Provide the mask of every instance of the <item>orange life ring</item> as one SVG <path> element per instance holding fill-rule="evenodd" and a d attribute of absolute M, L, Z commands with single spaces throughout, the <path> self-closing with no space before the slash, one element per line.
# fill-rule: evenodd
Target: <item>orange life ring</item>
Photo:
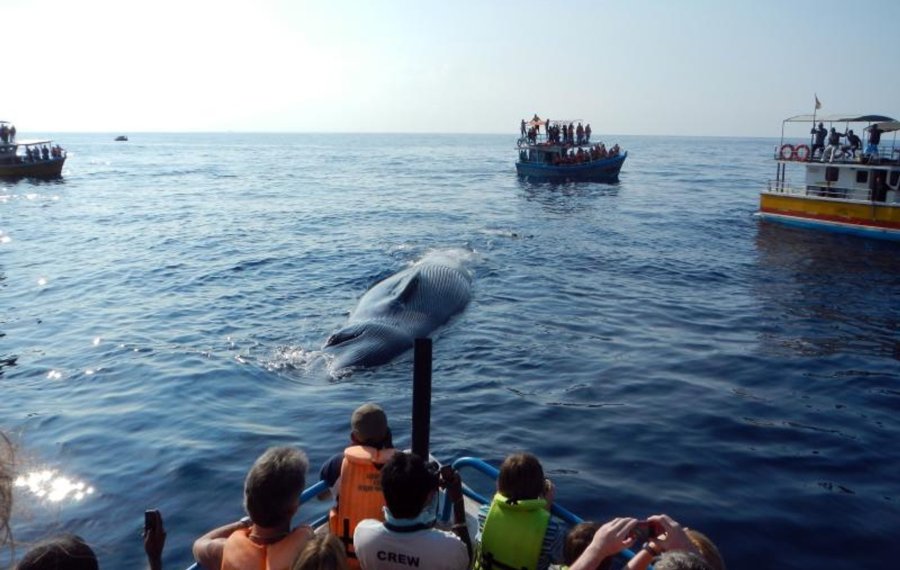
<path fill-rule="evenodd" d="M 794 150 L 793 159 L 801 161 L 808 161 L 810 154 L 810 148 L 807 144 L 802 144 L 797 146 Z"/>
<path fill-rule="evenodd" d="M 789 160 L 793 159 L 795 155 L 795 151 L 793 145 L 789 144 L 783 144 L 779 151 L 779 155 L 782 160 Z"/>

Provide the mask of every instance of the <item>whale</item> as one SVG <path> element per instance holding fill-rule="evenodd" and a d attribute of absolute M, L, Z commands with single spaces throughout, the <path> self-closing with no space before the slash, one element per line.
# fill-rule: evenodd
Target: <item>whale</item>
<path fill-rule="evenodd" d="M 367 368 L 386 364 L 413 347 L 415 339 L 427 336 L 464 310 L 471 298 L 473 277 L 465 263 L 465 256 L 443 252 L 433 252 L 406 268 L 376 283 L 365 292 L 350 315 L 346 324 L 325 341 L 323 351 L 330 359 L 329 368 L 333 371 L 357 368 Z"/>

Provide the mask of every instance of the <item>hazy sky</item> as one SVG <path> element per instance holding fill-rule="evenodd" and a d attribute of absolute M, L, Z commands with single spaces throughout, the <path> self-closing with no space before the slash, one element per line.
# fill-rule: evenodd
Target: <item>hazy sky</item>
<path fill-rule="evenodd" d="M 595 133 L 778 136 L 783 117 L 812 112 L 815 92 L 823 103 L 822 113 L 861 112 L 900 116 L 900 0 L 835 1 L 625 0 L 564 1 L 296 0 L 0 0 L 5 57 L 0 85 L 0 119 L 13 121 L 20 132 L 96 131 L 120 133 L 147 131 L 479 132 L 516 134 L 521 117 L 582 118 L 591 122 Z"/>

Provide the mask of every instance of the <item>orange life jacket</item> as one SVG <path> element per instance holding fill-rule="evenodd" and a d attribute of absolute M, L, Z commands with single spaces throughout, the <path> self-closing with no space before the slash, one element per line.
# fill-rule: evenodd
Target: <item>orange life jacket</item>
<path fill-rule="evenodd" d="M 222 556 L 222 563 L 221 570 L 290 570 L 291 565 L 307 542 L 313 535 L 312 529 L 308 526 L 301 526 L 294 530 L 285 537 L 277 542 L 270 544 L 258 544 L 249 538 L 251 528 L 244 528 L 234 531 L 226 540 Z"/>
<path fill-rule="evenodd" d="M 336 506 L 329 512 L 329 524 L 331 532 L 341 539 L 345 546 L 350 569 L 360 568 L 353 549 L 353 533 L 358 523 L 365 519 L 384 520 L 383 509 L 385 502 L 380 481 L 380 470 L 396 451 L 392 448 L 380 450 L 369 446 L 355 445 L 345 449 L 343 458 Z"/>

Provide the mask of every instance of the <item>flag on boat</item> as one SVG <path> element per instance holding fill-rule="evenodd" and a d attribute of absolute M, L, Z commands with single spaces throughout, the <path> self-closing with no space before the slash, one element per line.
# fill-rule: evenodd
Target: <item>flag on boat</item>
<path fill-rule="evenodd" d="M 814 94 L 815 100 L 815 109 L 818 110 L 821 108 L 821 102 L 818 100 L 817 95 L 818 94 Z"/>

